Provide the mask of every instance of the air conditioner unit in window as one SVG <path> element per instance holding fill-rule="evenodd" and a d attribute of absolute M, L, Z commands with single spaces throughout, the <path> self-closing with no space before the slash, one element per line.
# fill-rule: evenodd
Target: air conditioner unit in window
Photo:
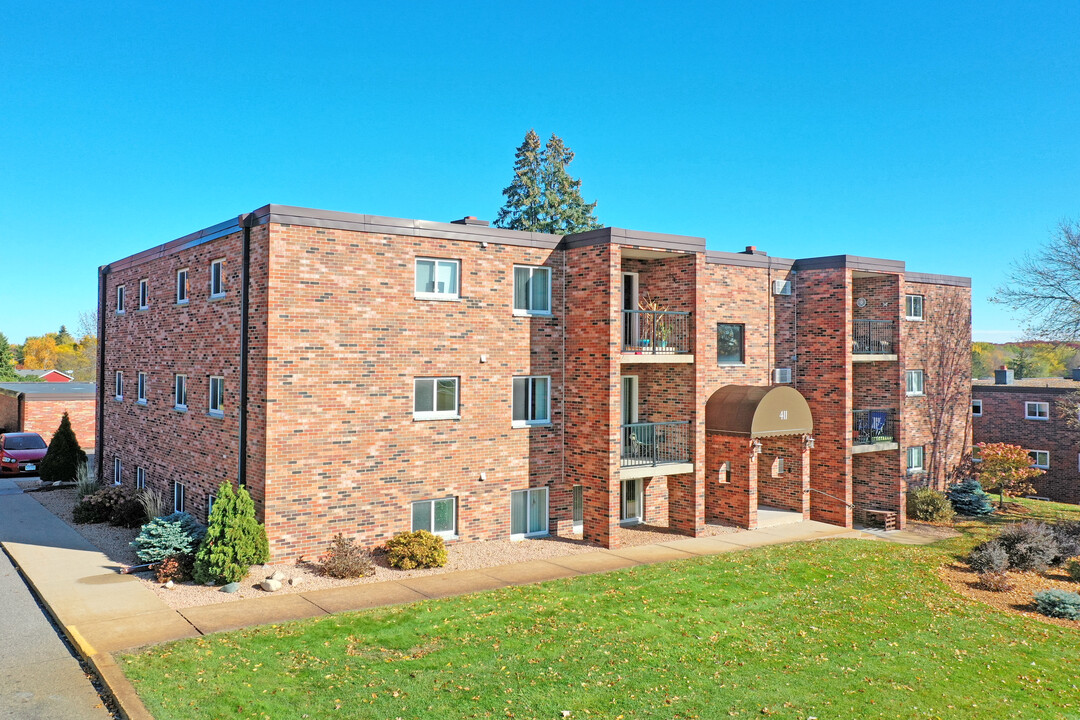
<path fill-rule="evenodd" d="M 791 368 L 774 368 L 774 383 L 779 384 L 788 384 L 792 382 L 791 375 Z"/>
<path fill-rule="evenodd" d="M 791 295 L 791 280 L 773 280 L 773 291 L 775 295 L 783 295 L 787 296 Z"/>

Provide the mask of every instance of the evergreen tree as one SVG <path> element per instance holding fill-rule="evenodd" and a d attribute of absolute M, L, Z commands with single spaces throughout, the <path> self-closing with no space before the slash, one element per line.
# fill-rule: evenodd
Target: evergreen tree
<path fill-rule="evenodd" d="M 75 343 L 74 339 L 67 330 L 65 325 L 61 325 L 58 332 L 56 341 L 57 345 L 70 345 Z"/>
<path fill-rule="evenodd" d="M 246 489 L 242 487 L 235 493 L 230 482 L 223 482 L 220 487 L 211 512 L 205 537 L 196 555 L 193 576 L 196 582 L 220 584 L 240 581 L 246 576 L 252 565 L 266 563 L 269 559 L 268 543 L 264 527 L 256 520 L 254 504 Z"/>
<path fill-rule="evenodd" d="M 62 417 L 59 427 L 49 444 L 47 452 L 39 467 L 39 473 L 41 481 L 49 483 L 57 481 L 66 482 L 75 480 L 77 471 L 87 462 L 87 455 L 81 448 L 72 427 L 66 411 Z"/>
<path fill-rule="evenodd" d="M 15 381 L 19 379 L 16 369 L 15 357 L 10 342 L 6 336 L 0 331 L 0 381 Z"/>
<path fill-rule="evenodd" d="M 499 212 L 495 224 L 502 228 L 558 234 L 567 234 L 600 227 L 593 212 L 597 203 L 585 203 L 580 193 L 581 181 L 570 176 L 566 168 L 575 156 L 554 133 L 543 148 L 535 131 L 530 129 L 515 155 L 514 178 L 510 185 L 502 191 L 507 200 Z"/>

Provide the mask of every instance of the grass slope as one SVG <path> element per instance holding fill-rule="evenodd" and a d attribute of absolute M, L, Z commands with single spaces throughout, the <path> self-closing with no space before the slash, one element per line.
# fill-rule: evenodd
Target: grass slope
<path fill-rule="evenodd" d="M 1080 632 L 1001 613 L 957 595 L 939 581 L 933 570 L 987 533 L 985 523 L 969 523 L 964 536 L 926 549 L 850 539 L 779 546 L 381 610 L 234 632 L 160 646 L 120 659 L 123 667 L 156 718 L 487 718 L 558 718 L 565 709 L 575 718 L 721 718 L 726 717 L 825 718 L 1080 718 Z M 1078 515 L 1046 504 L 1039 512 Z"/>

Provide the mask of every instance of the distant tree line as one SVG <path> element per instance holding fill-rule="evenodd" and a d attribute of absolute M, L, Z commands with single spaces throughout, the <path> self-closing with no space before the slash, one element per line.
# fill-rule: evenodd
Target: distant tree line
<path fill-rule="evenodd" d="M 993 377 L 993 371 L 1004 365 L 1013 370 L 1017 379 L 1047 377 L 1066 377 L 1073 368 L 1080 367 L 1080 343 L 1067 342 L 1055 343 L 1040 341 L 1027 341 L 1022 342 L 998 344 L 985 342 L 976 342 L 972 344 L 972 377 L 977 378 Z"/>
<path fill-rule="evenodd" d="M 97 364 L 97 330 L 96 311 L 80 315 L 80 326 L 73 336 L 63 324 L 57 331 L 29 337 L 21 344 L 14 344 L 0 331 L 0 381 L 36 381 L 35 377 L 22 377 L 15 372 L 17 368 L 46 370 L 55 369 L 73 376 L 74 380 L 82 382 L 96 382 Z"/>

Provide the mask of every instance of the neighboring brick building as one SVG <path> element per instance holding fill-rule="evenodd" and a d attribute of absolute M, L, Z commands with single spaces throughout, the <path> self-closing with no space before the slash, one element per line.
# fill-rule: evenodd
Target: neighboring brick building
<path fill-rule="evenodd" d="M 1070 396 L 1080 391 L 1080 380 L 1060 378 L 1037 378 L 1014 380 L 1012 370 L 995 370 L 995 379 L 973 380 L 972 396 L 973 442 L 1006 443 L 1022 447 L 1032 454 L 1033 464 L 1046 471 L 1033 481 L 1037 495 L 1061 502 L 1080 503 L 1080 429 L 1067 420 L 1077 421 L 1077 402 Z"/>
<path fill-rule="evenodd" d="M 63 413 L 67 412 L 78 441 L 84 450 L 93 451 L 95 447 L 96 427 L 96 387 L 94 383 L 56 382 L 0 382 L 0 432 L 38 432 L 46 442 L 50 442 L 61 421 Z"/>
<path fill-rule="evenodd" d="M 925 466 L 923 448 L 933 441 L 923 407 L 932 404 L 933 378 L 923 377 L 927 338 L 945 332 L 970 341 L 970 282 L 965 278 L 907 273 L 902 262 L 843 256 L 787 261 L 750 249 L 743 253 L 708 252 L 702 239 L 608 228 L 564 237 L 495 229 L 473 219 L 439 224 L 272 205 L 100 268 L 101 471 L 126 483 L 148 483 L 172 494 L 187 510 L 205 518 L 208 497 L 223 479 L 246 482 L 266 523 L 275 559 L 320 555 L 336 531 L 375 545 L 401 531 L 421 526 L 465 541 L 580 532 L 590 541 L 612 546 L 620 522 L 642 520 L 695 536 L 711 521 L 757 527 L 759 505 L 850 527 L 872 509 L 903 513 L 909 457 L 916 478 Z M 965 349 L 958 409 L 941 465 L 956 462 L 968 446 L 969 351 Z M 961 306 L 963 319 L 936 313 L 947 298 Z M 905 370 L 919 371 L 912 394 L 905 393 Z"/>

